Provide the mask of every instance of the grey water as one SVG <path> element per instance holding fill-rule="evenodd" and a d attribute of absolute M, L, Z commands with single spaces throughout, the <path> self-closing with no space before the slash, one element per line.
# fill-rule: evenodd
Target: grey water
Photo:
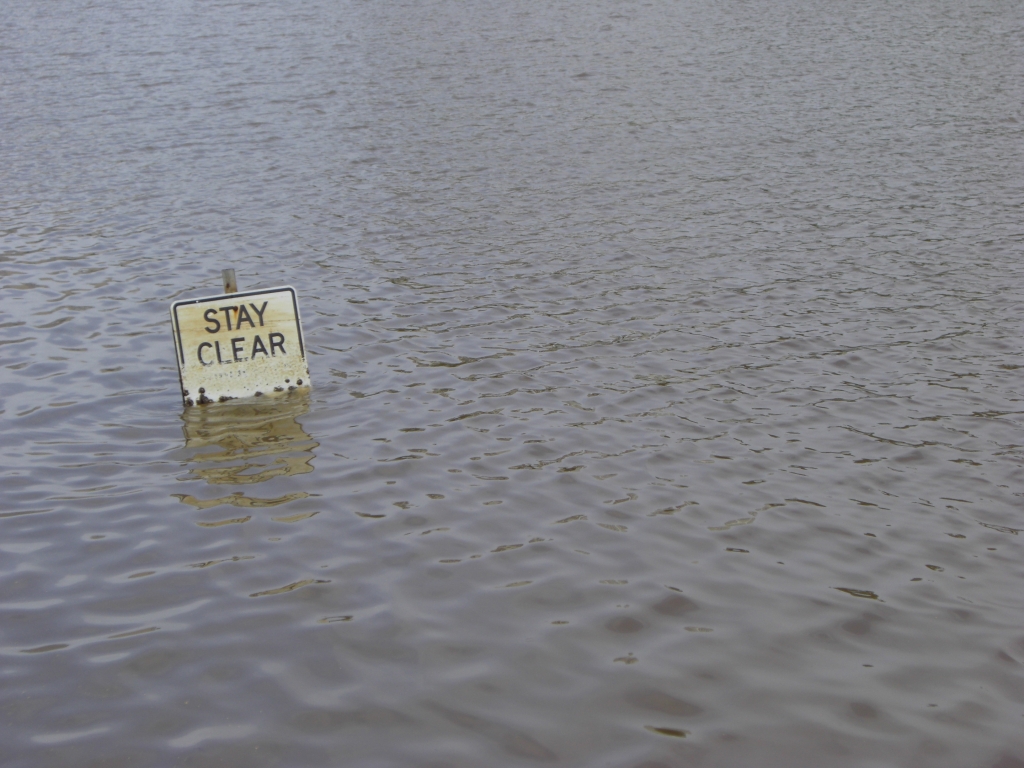
<path fill-rule="evenodd" d="M 1024 765 L 1024 6 L 1010 0 L 722 0 L 392 0 L 118 0 L 3 0 L 0 32 L 0 766 L 157 766 L 432 766 L 1019 768 Z M 210 407 L 182 407 L 167 309 L 174 300 L 218 294 L 223 267 L 235 267 L 242 290 L 291 284 L 300 296 L 313 390 Z"/>

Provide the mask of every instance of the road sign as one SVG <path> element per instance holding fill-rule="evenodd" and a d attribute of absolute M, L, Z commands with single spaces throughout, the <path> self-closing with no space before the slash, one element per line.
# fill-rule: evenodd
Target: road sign
<path fill-rule="evenodd" d="M 289 390 L 310 385 L 296 294 L 291 286 L 237 293 L 176 302 L 171 307 L 172 325 L 184 403 L 189 406 Z"/>

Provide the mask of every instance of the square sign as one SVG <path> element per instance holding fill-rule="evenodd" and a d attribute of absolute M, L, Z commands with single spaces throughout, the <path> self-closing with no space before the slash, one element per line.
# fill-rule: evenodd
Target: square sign
<path fill-rule="evenodd" d="M 172 325 L 184 402 L 190 406 L 309 386 L 309 376 L 295 291 L 289 286 L 259 291 L 243 292 L 176 302 L 171 307 Z"/>

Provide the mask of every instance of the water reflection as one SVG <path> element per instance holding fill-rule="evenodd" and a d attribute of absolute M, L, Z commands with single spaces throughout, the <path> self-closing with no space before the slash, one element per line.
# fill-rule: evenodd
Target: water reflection
<path fill-rule="evenodd" d="M 314 450 L 319 446 L 302 427 L 297 419 L 309 412 L 309 394 L 296 391 L 278 396 L 267 396 L 256 402 L 218 404 L 214 406 L 185 408 L 182 416 L 186 445 L 188 473 L 182 480 L 202 479 L 213 485 L 241 485 L 259 483 L 281 476 L 300 475 L 313 471 Z M 252 499 L 239 493 L 225 499 L 200 500 L 191 496 L 177 495 L 182 501 L 201 509 L 225 503 L 247 507 L 273 506 L 309 495 L 299 492 L 273 499 Z"/>

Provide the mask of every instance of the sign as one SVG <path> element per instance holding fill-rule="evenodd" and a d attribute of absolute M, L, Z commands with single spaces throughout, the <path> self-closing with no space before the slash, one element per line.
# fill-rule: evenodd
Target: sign
<path fill-rule="evenodd" d="M 189 406 L 289 390 L 310 385 L 296 295 L 292 287 L 265 289 L 176 302 L 171 307 L 172 326 L 184 403 Z"/>

